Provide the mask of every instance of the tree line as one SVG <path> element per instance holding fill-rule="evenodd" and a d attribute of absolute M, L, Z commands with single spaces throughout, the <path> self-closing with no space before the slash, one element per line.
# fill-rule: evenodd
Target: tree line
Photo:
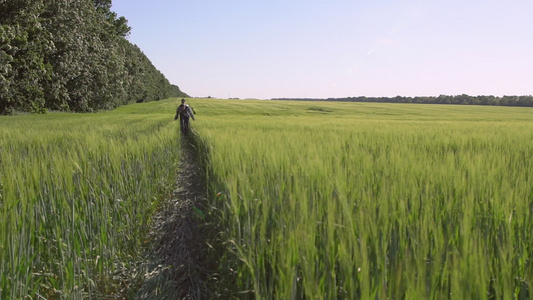
<path fill-rule="evenodd" d="M 441 95 L 437 97 L 433 96 L 419 97 L 404 97 L 400 96 L 392 97 L 368 97 L 362 96 L 358 97 L 336 98 L 319 99 L 315 98 L 278 98 L 272 100 L 323 101 L 363 102 L 401 103 L 441 104 L 472 105 L 485 105 L 508 106 L 514 106 L 533 107 L 533 96 L 507 96 L 497 97 L 492 95 L 488 96 L 483 95 L 479 96 L 471 96 L 464 94 L 460 95 Z"/>
<path fill-rule="evenodd" d="M 172 96 L 183 97 L 187 96 L 177 86 L 170 84 L 163 74 L 156 69 L 141 49 L 127 40 L 131 29 L 124 17 L 119 17 L 111 10 L 112 0 L 0 0 L 0 114 L 11 114 L 18 111 L 27 112 L 45 112 L 49 110 L 88 112 L 104 109 L 111 109 L 124 104 L 159 100 Z"/>

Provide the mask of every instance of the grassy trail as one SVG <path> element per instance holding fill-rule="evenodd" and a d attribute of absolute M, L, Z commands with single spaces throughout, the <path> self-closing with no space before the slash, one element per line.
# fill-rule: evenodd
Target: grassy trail
<path fill-rule="evenodd" d="M 179 169 L 175 188 L 170 199 L 166 201 L 152 219 L 151 227 L 149 236 L 150 244 L 143 259 L 141 268 L 145 274 L 142 285 L 136 293 L 135 299 L 210 299 L 213 295 L 208 284 L 212 284 L 211 276 L 215 271 L 213 265 L 209 265 L 209 249 L 207 245 L 210 237 L 208 218 L 208 205 L 206 201 L 206 174 L 200 158 L 192 135 L 186 136 L 182 135 L 180 139 L 181 144 Z"/>

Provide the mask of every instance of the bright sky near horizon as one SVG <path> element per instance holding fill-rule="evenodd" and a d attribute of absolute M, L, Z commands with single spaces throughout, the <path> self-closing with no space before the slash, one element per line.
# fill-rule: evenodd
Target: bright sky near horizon
<path fill-rule="evenodd" d="M 193 97 L 240 98 L 330 98 L 362 96 L 374 97 L 460 95 L 533 95 L 533 0 L 276 0 L 152 0 L 113 0 L 112 10 L 125 17 L 132 28 L 129 40 L 141 48 L 155 66 L 174 84 Z"/>

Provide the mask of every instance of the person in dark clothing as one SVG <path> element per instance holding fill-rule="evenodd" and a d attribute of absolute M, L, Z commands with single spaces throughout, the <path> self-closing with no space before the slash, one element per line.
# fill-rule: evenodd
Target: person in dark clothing
<path fill-rule="evenodd" d="M 180 124 L 181 132 L 184 133 L 188 133 L 189 129 L 189 120 L 190 116 L 194 121 L 195 119 L 193 112 L 193 111 L 190 106 L 185 103 L 187 101 L 183 98 L 180 105 L 178 106 L 174 120 L 180 119 Z"/>

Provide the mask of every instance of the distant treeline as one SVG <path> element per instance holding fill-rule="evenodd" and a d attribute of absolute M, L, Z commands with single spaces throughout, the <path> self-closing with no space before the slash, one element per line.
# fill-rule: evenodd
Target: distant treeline
<path fill-rule="evenodd" d="M 358 97 L 336 98 L 319 99 L 317 98 L 277 98 L 271 100 L 282 100 L 305 101 L 330 101 L 353 102 L 370 102 L 393 103 L 413 103 L 436 104 L 450 104 L 473 105 L 484 105 L 507 106 L 516 106 L 533 107 L 533 96 L 505 96 L 501 97 L 491 96 L 471 96 L 463 94 L 461 95 L 452 96 L 446 95 L 441 95 L 437 97 L 427 96 L 429 97 L 404 97 L 400 96 L 392 97 L 366 97 L 362 96 Z"/>
<path fill-rule="evenodd" d="M 48 110 L 87 112 L 103 109 L 110 109 L 128 103 L 158 100 L 172 96 L 182 97 L 187 95 L 181 92 L 177 86 L 171 85 L 162 73 L 157 70 L 141 50 L 126 39 L 131 29 L 124 17 L 119 17 L 111 10 L 112 0 L 1 0 L 0 5 L 0 114 L 10 114 L 17 111 L 34 112 L 44 112 Z"/>

